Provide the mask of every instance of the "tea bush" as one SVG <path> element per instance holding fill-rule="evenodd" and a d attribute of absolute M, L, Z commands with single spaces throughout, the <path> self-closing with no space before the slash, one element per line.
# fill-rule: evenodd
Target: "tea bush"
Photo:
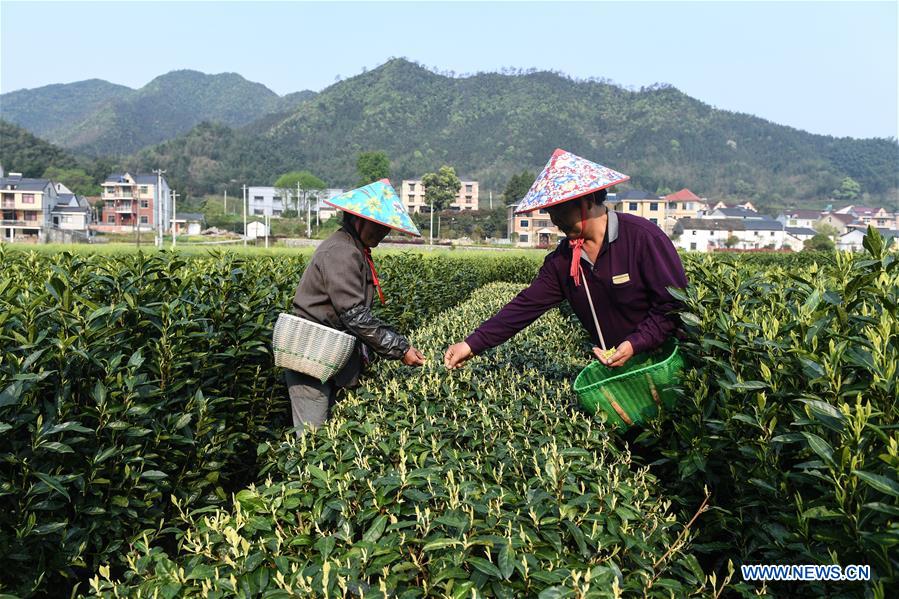
<path fill-rule="evenodd" d="M 451 373 L 441 370 L 441 352 L 506 301 L 516 287 L 478 288 L 493 281 L 528 282 L 542 261 L 531 256 L 376 255 L 389 304 L 375 308 L 424 348 L 433 362 L 420 371 L 380 362 L 362 387 L 346 395 L 332 424 L 299 440 L 282 436 L 290 418 L 281 372 L 272 366 L 271 325 L 289 303 L 308 256 L 225 253 L 185 256 L 169 252 L 101 255 L 41 254 L 0 247 L 0 546 L 0 590 L 25 596 L 70 595 L 72 590 L 109 595 L 204 595 L 318 593 L 543 596 L 668 595 L 810 595 L 886 597 L 896 584 L 899 499 L 897 260 L 871 235 L 866 256 L 837 254 L 683 256 L 691 286 L 684 291 L 687 365 L 681 403 L 643 430 L 619 437 L 575 409 L 569 383 L 588 358 L 589 344 L 568 310 L 554 311 L 507 344 Z M 870 563 L 873 583 L 751 585 L 731 579 L 730 563 Z M 692 520 L 707 498 L 710 509 Z"/>
<path fill-rule="evenodd" d="M 116 581 L 105 572 L 91 583 L 100 596 L 149 596 L 158 590 L 168 594 L 222 596 L 240 593 L 249 596 L 498 596 L 608 596 L 636 592 L 649 596 L 680 596 L 712 589 L 712 584 L 686 549 L 683 528 L 668 511 L 669 503 L 646 468 L 633 469 L 629 458 L 592 419 L 573 409 L 570 382 L 584 359 L 570 322 L 554 310 L 507 345 L 474 362 L 464 371 L 449 373 L 436 360 L 418 372 L 393 363 L 381 364 L 362 387 L 347 395 L 326 427 L 297 439 L 265 443 L 258 448 L 267 461 L 260 484 L 238 492 L 231 507 L 182 512 L 178 552 L 170 552 L 143 541 L 129 559 L 129 571 Z M 521 286 L 494 284 L 480 290 L 467 302 L 414 333 L 414 344 L 433 356 L 508 301 Z"/>
<path fill-rule="evenodd" d="M 709 485 L 716 508 L 706 517 L 695 548 L 709 567 L 721 567 L 715 560 L 734 559 L 747 563 L 871 565 L 874 582 L 836 590 L 833 584 L 776 584 L 783 596 L 861 595 L 866 585 L 869 596 L 887 597 L 886 589 L 899 587 L 899 306 L 899 258 L 886 252 L 878 236 L 868 235 L 866 257 L 840 253 L 802 268 L 770 267 L 759 271 L 746 261 L 729 262 L 706 257 L 688 261 L 691 285 L 682 296 L 690 341 L 682 346 L 691 364 L 684 378 L 684 399 L 667 420 L 644 432 L 637 444 L 659 461 L 653 471 L 665 481 L 664 488 L 689 508 Z"/>
<path fill-rule="evenodd" d="M 145 532 L 166 530 L 174 509 L 168 498 L 172 493 L 187 506 L 217 505 L 257 475 L 255 448 L 263 440 L 275 438 L 288 422 L 283 373 L 273 367 L 270 344 L 272 322 L 288 307 L 306 260 L 303 255 L 246 257 L 225 253 L 185 258 L 170 252 L 108 256 L 23 252 L 0 247 L 0 441 L 0 562 L 16 565 L 0 575 L 0 588 L 26 594 L 84 578 L 100 563 L 116 558 L 130 541 Z M 526 280 L 535 272 L 537 263 L 524 257 L 469 259 L 401 254 L 378 259 L 386 290 L 392 301 L 381 309 L 383 316 L 411 328 L 467 295 L 476 286 L 496 278 Z"/>

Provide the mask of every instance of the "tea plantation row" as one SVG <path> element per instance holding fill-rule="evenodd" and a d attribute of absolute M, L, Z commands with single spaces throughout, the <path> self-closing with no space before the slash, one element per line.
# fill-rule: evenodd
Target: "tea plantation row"
<path fill-rule="evenodd" d="M 69 595 L 69 588 L 109 595 L 271 594 L 385 594 L 603 596 L 619 593 L 669 596 L 731 594 L 882 596 L 898 582 L 899 448 L 896 371 L 899 360 L 899 267 L 875 242 L 867 256 L 684 256 L 691 287 L 684 292 L 687 366 L 682 402 L 647 430 L 620 438 L 577 410 L 569 382 L 587 359 L 586 343 L 571 318 L 553 311 L 511 342 L 458 372 L 446 373 L 438 363 L 446 344 L 459 339 L 514 292 L 508 285 L 472 291 L 492 281 L 528 282 L 540 264 L 534 258 L 383 256 L 377 260 L 390 302 L 382 312 L 426 349 L 433 362 L 420 372 L 380 362 L 362 388 L 346 395 L 332 424 L 298 442 L 284 435 L 288 411 L 281 375 L 272 365 L 269 343 L 272 322 L 289 302 L 305 258 L 173 255 L 47 256 L 0 249 L 0 555 L 0 592 Z M 734 563 L 870 563 L 873 583 L 747 585 L 728 571 Z M 709 508 L 685 528 L 707 499 Z"/>

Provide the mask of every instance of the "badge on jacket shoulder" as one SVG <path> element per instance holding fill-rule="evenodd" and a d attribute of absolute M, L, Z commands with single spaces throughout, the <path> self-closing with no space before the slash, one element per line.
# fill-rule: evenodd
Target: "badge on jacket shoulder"
<path fill-rule="evenodd" d="M 629 277 L 629 273 L 624 273 L 617 275 L 613 276 L 612 279 L 613 284 L 623 284 L 629 282 L 630 278 Z"/>

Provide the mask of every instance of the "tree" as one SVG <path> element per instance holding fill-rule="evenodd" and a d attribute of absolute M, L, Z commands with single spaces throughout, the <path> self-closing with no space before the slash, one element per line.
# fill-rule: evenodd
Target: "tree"
<path fill-rule="evenodd" d="M 49 166 L 43 173 L 42 177 L 53 181 L 62 183 L 74 193 L 78 195 L 91 196 L 100 195 L 101 191 L 100 186 L 96 184 L 92 177 L 82 169 L 75 168 L 67 169 L 54 166 Z"/>
<path fill-rule="evenodd" d="M 292 171 L 280 176 L 275 183 L 274 186 L 282 191 L 282 198 L 286 198 L 295 193 L 298 188 L 304 202 L 302 209 L 306 209 L 305 202 L 310 191 L 325 189 L 327 187 L 326 183 L 308 171 Z M 294 209 L 299 212 L 301 207 L 299 202 L 301 198 L 297 197 L 294 202 Z"/>
<path fill-rule="evenodd" d="M 666 196 L 672 194 L 673 192 L 669 187 L 662 185 L 658 187 L 657 188 L 655 194 L 655 195 L 662 196 Z"/>
<path fill-rule="evenodd" d="M 738 237 L 734 235 L 730 235 L 725 241 L 725 246 L 728 248 L 732 248 L 737 245 L 740 241 Z"/>
<path fill-rule="evenodd" d="M 536 177 L 532 172 L 525 170 L 520 173 L 514 175 L 510 178 L 502 195 L 503 200 L 506 205 L 519 202 L 526 194 L 535 181 Z"/>
<path fill-rule="evenodd" d="M 360 154 L 357 159 L 356 168 L 360 177 L 358 185 L 363 186 L 384 178 L 390 178 L 390 167 L 389 160 L 385 152 L 378 151 L 373 152 L 364 152 Z"/>
<path fill-rule="evenodd" d="M 840 187 L 834 190 L 832 194 L 835 199 L 846 201 L 853 201 L 858 198 L 861 192 L 861 187 L 859 183 L 847 176 L 841 182 Z"/>
<path fill-rule="evenodd" d="M 422 179 L 422 184 L 425 188 L 425 199 L 428 204 L 432 206 L 435 212 L 439 212 L 447 208 L 457 196 L 461 186 L 461 182 L 452 167 L 444 165 L 435 173 L 427 173 Z"/>
<path fill-rule="evenodd" d="M 803 250 L 816 251 L 832 251 L 835 249 L 835 245 L 832 239 L 827 235 L 823 233 L 818 233 L 811 238 L 804 241 L 803 246 Z"/>
<path fill-rule="evenodd" d="M 835 239 L 839 234 L 839 229 L 832 225 L 826 222 L 820 221 L 815 223 L 814 227 L 813 227 L 816 233 L 824 235 L 831 239 Z"/>

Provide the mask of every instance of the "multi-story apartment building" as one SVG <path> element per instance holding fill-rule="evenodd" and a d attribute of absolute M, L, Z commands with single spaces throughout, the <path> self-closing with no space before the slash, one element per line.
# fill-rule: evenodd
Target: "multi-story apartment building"
<path fill-rule="evenodd" d="M 519 246 L 532 247 L 550 247 L 556 245 L 564 235 L 551 221 L 549 215 L 544 208 L 527 214 L 518 215 L 514 214 L 519 204 L 509 204 L 507 208 L 508 212 L 508 228 L 511 240 Z"/>
<path fill-rule="evenodd" d="M 11 173 L 0 179 L 0 208 L 2 215 L 0 222 L 0 232 L 4 241 L 44 241 L 51 223 L 50 214 L 56 204 L 57 198 L 56 188 L 50 180 L 45 179 L 23 178 L 21 173 Z"/>
<path fill-rule="evenodd" d="M 402 180 L 400 192 L 401 199 L 408 212 L 430 211 L 430 207 L 425 198 L 425 188 L 420 180 Z M 461 181 L 461 185 L 455 201 L 448 208 L 455 210 L 477 210 L 479 206 L 479 187 L 477 181 Z"/>
<path fill-rule="evenodd" d="M 141 231 L 153 231 L 159 223 L 168 231 L 172 214 L 171 191 L 164 176 L 158 180 L 156 174 L 132 174 L 128 172 L 111 174 L 102 185 L 101 198 L 104 202 L 100 223 L 96 226 L 97 230 L 107 232 L 130 232 L 139 227 Z"/>
<path fill-rule="evenodd" d="M 611 195 L 606 202 L 618 212 L 643 217 L 657 225 L 664 230 L 667 217 L 667 202 L 658 196 L 641 190 L 635 189 L 617 193 L 613 199 Z"/>
<path fill-rule="evenodd" d="M 247 201 L 248 205 L 247 210 L 248 215 L 267 215 L 273 217 L 280 217 L 285 209 L 295 209 L 292 198 L 288 190 L 267 186 L 251 186 L 247 188 Z M 240 199 L 235 199 L 236 206 L 239 206 Z M 236 212 L 241 213 L 240 208 Z"/>

